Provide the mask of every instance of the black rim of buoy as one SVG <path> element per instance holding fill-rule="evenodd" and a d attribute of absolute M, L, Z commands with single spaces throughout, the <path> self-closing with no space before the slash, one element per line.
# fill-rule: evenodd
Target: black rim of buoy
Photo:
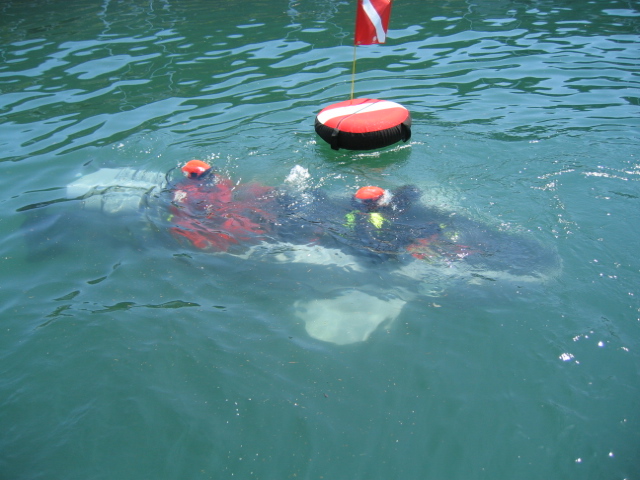
<path fill-rule="evenodd" d="M 411 117 L 409 111 L 400 104 L 386 100 L 372 99 L 355 99 L 336 103 L 324 108 L 317 116 L 315 122 L 315 129 L 318 135 L 330 145 L 335 150 L 342 148 L 350 150 L 369 150 L 383 148 L 394 144 L 401 140 L 405 142 L 411 138 Z"/>

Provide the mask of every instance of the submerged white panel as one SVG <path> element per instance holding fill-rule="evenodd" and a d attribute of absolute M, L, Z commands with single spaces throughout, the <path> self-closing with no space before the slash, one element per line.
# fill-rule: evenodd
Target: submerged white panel
<path fill-rule="evenodd" d="M 399 299 L 384 300 L 357 290 L 350 290 L 343 291 L 337 298 L 323 299 L 316 299 L 308 301 L 299 301 L 295 302 L 296 315 L 304 321 L 307 332 L 310 336 L 319 340 L 341 345 L 365 341 L 381 324 L 391 322 L 397 318 L 406 302 Z"/>

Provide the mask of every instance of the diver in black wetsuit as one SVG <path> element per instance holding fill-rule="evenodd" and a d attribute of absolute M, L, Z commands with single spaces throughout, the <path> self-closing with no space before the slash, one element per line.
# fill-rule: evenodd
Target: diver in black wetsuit
<path fill-rule="evenodd" d="M 414 258 L 432 263 L 450 264 L 463 261 L 465 266 L 481 275 L 488 271 L 520 276 L 537 277 L 559 269 L 560 261 L 556 253 L 521 231 L 489 225 L 452 212 L 448 212 L 420 203 L 421 192 L 416 186 L 406 185 L 391 191 L 372 186 L 360 188 L 351 199 L 352 210 L 345 215 L 344 229 L 341 234 L 345 243 L 362 254 L 375 255 L 381 260 Z"/>
<path fill-rule="evenodd" d="M 354 242 L 356 248 L 360 248 L 379 255 L 383 258 L 406 254 L 409 247 L 419 239 L 436 237 L 441 233 L 442 227 L 430 218 L 424 208 L 420 208 L 419 201 L 421 194 L 417 187 L 410 185 L 405 185 L 393 191 L 386 190 L 376 186 L 361 187 L 353 196 L 351 200 L 352 210 L 347 213 L 344 218 L 344 225 L 347 230 L 344 236 Z"/>
<path fill-rule="evenodd" d="M 391 191 L 372 186 L 362 187 L 346 202 L 342 199 L 330 199 L 323 190 L 317 189 L 289 192 L 283 191 L 280 196 L 282 211 L 279 232 L 279 239 L 296 244 L 313 244 L 345 250 L 363 259 L 380 261 L 406 254 L 409 247 L 418 239 L 432 238 L 441 232 L 440 224 L 431 220 L 419 201 L 421 194 L 416 186 L 406 185 Z"/>
<path fill-rule="evenodd" d="M 347 201 L 329 198 L 322 190 L 317 189 L 281 194 L 282 215 L 278 232 L 279 239 L 295 244 L 316 244 L 324 247 L 337 248 L 354 255 L 366 263 L 393 260 L 409 261 L 413 258 L 430 262 L 450 262 L 463 260 L 474 268 L 516 272 L 522 275 L 530 266 L 521 257 L 536 259 L 540 264 L 544 258 L 544 249 L 536 242 L 518 235 L 500 231 L 489 226 L 458 215 L 425 205 L 420 201 L 421 193 L 417 186 L 405 185 L 391 191 L 375 186 L 362 187 Z"/>

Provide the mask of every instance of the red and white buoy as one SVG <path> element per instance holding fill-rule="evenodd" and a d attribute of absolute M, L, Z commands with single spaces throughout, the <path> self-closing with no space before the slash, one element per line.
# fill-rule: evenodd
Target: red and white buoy
<path fill-rule="evenodd" d="M 315 129 L 318 135 L 330 145 L 332 149 L 337 150 L 341 148 L 352 150 L 371 150 L 389 146 L 401 140 L 406 142 L 411 136 L 411 116 L 409 111 L 401 105 L 391 101 L 365 98 L 349 100 L 330 105 L 319 112 L 315 121 Z"/>

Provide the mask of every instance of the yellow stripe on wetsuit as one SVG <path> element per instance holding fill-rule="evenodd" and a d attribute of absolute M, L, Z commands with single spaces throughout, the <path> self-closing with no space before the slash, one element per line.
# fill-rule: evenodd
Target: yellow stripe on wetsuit
<path fill-rule="evenodd" d="M 383 215 L 377 212 L 371 212 L 367 214 L 367 221 L 375 227 L 379 229 L 388 221 Z M 358 211 L 353 211 L 345 215 L 345 226 L 350 228 L 354 228 L 356 220 L 356 215 L 362 213 Z"/>

